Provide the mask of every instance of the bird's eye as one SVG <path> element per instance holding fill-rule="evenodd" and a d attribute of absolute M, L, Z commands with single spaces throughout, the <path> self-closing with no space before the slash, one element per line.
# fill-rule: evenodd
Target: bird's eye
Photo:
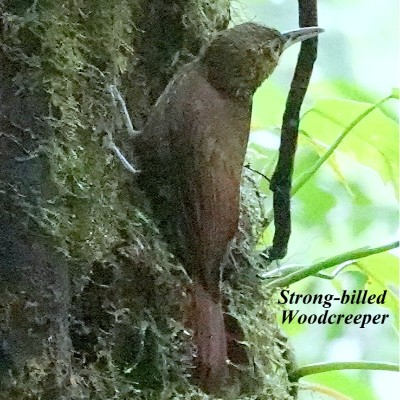
<path fill-rule="evenodd" d="M 272 47 L 273 52 L 276 53 L 280 52 L 280 47 L 281 47 L 279 42 L 277 41 L 276 40 Z"/>

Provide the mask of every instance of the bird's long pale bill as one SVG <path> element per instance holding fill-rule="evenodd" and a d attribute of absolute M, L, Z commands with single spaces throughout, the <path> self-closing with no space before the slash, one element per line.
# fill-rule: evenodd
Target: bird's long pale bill
<path fill-rule="evenodd" d="M 284 39 L 284 45 L 283 50 L 285 50 L 289 47 L 298 42 L 303 41 L 307 39 L 315 37 L 320 33 L 324 31 L 322 28 L 316 27 L 303 27 L 305 28 L 300 28 L 282 33 L 282 35 Z"/>

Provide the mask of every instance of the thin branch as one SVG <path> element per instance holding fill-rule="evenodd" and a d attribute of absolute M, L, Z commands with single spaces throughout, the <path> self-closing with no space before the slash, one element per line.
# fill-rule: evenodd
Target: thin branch
<path fill-rule="evenodd" d="M 299 368 L 292 373 L 290 377 L 291 382 L 297 382 L 301 378 L 307 376 L 331 371 L 351 369 L 366 370 L 371 370 L 392 371 L 399 372 L 399 366 L 398 364 L 382 362 L 360 361 L 356 362 L 330 362 L 313 364 L 302 367 Z"/>
<path fill-rule="evenodd" d="M 283 258 L 286 253 L 291 230 L 290 198 L 294 159 L 297 145 L 300 111 L 307 89 L 311 76 L 313 66 L 317 56 L 317 49 L 318 39 L 316 37 L 302 42 L 300 51 L 294 75 L 289 93 L 283 118 L 278 162 L 272 178 L 270 187 L 273 192 L 273 206 L 275 223 L 275 233 L 272 247 L 269 251 L 269 257 L 271 260 Z M 300 27 L 317 26 L 317 0 L 299 0 L 299 23 Z"/>
<path fill-rule="evenodd" d="M 300 270 L 290 273 L 287 275 L 276 279 L 268 283 L 267 286 L 272 288 L 288 286 L 303 279 L 316 274 L 325 269 L 350 261 L 362 258 L 387 251 L 399 247 L 399 240 L 385 245 L 373 248 L 363 248 L 344 253 L 327 259 L 312 265 L 304 267 Z"/>

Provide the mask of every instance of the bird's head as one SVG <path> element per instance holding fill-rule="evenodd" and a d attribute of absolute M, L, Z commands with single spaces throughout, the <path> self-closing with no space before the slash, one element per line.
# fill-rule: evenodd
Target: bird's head
<path fill-rule="evenodd" d="M 273 72 L 283 51 L 295 43 L 317 36 L 323 30 L 317 27 L 302 28 L 282 33 L 276 30 L 254 23 L 244 23 L 218 33 L 205 48 L 200 57 L 200 62 L 205 69 L 208 80 L 218 89 L 238 97 L 251 97 L 257 88 Z"/>

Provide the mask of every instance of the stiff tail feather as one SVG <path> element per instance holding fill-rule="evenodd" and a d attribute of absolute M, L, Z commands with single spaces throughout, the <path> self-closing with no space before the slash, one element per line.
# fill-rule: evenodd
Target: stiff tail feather
<path fill-rule="evenodd" d="M 191 288 L 191 296 L 190 311 L 188 314 L 187 324 L 193 333 L 193 341 L 196 349 L 195 368 L 194 376 L 198 384 L 204 391 L 215 394 L 223 392 L 226 387 L 231 384 L 235 374 L 230 366 L 229 360 L 235 363 L 242 364 L 248 364 L 247 356 L 243 345 L 238 342 L 242 339 L 242 333 L 240 328 L 238 322 L 231 317 L 224 313 L 224 307 L 222 301 L 217 299 L 198 282 L 194 282 Z"/>

